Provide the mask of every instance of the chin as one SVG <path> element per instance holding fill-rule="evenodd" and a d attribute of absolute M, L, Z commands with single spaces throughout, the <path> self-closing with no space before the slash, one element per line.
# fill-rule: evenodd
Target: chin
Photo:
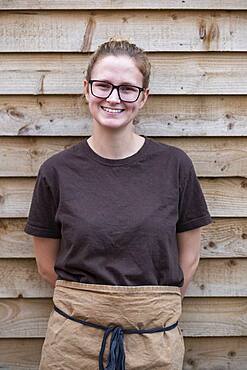
<path fill-rule="evenodd" d="M 126 126 L 132 122 L 128 121 L 122 121 L 122 120 L 120 121 L 116 119 L 106 119 L 102 120 L 95 120 L 97 123 L 98 124 L 105 127 L 113 127 L 111 128 L 117 127 L 121 127 Z"/>

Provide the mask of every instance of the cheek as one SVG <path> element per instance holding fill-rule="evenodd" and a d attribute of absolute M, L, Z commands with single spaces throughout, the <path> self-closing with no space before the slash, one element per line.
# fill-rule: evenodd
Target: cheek
<path fill-rule="evenodd" d="M 96 99 L 94 99 L 90 97 L 89 102 L 88 100 L 88 104 L 90 111 L 97 109 L 101 108 L 100 107 L 100 99 L 99 101 Z"/>
<path fill-rule="evenodd" d="M 138 113 L 139 109 L 139 105 L 133 104 L 133 105 L 130 109 L 131 113 L 134 115 L 136 115 Z"/>

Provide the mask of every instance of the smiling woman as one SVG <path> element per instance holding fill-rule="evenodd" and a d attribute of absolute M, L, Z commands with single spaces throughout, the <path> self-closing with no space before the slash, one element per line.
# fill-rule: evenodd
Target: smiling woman
<path fill-rule="evenodd" d="M 92 136 L 88 142 L 95 151 L 101 155 L 117 159 L 126 156 L 138 150 L 143 143 L 142 139 L 133 133 L 133 122 L 139 111 L 144 105 L 147 99 L 149 92 L 148 86 L 144 87 L 144 78 L 147 85 L 147 77 L 143 75 L 138 67 L 134 58 L 124 54 L 122 49 L 122 54 L 115 51 L 115 55 L 110 53 L 105 55 L 98 53 L 98 58 L 93 57 L 88 70 L 87 77 L 84 81 L 84 88 L 85 94 L 93 120 L 93 132 Z M 146 74 L 150 74 L 150 68 L 146 70 Z M 106 130 L 107 127 L 112 130 Z"/>
<path fill-rule="evenodd" d="M 98 370 L 137 370 L 182 370 L 184 347 L 183 337 L 178 324 L 182 308 L 182 296 L 197 266 L 200 247 L 200 227 L 209 224 L 211 220 L 204 197 L 191 160 L 181 149 L 154 141 L 145 136 L 137 135 L 134 131 L 134 120 L 146 102 L 149 94 L 150 63 L 143 50 L 125 40 L 119 41 L 111 40 L 99 46 L 90 61 L 84 83 L 85 96 L 92 118 L 92 133 L 91 137 L 51 157 L 42 164 L 38 174 L 27 224 L 24 231 L 33 235 L 37 262 L 41 275 L 55 287 L 53 299 L 54 305 L 49 321 L 40 364 L 40 370 L 64 370 L 69 369 Z"/>

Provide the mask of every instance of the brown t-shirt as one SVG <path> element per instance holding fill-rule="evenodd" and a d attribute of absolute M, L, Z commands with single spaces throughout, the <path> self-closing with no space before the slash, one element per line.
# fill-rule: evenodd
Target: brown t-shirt
<path fill-rule="evenodd" d="M 109 159 L 99 156 L 89 145 L 86 138 L 77 144 L 52 156 L 41 165 L 36 182 L 25 232 L 38 237 L 60 238 L 61 242 L 54 269 L 60 279 L 97 284 L 124 285 L 166 285 L 183 286 L 183 273 L 179 265 L 176 233 L 197 228 L 212 222 L 206 203 L 191 160 L 185 152 L 173 146 L 157 142 L 145 136 L 145 141 L 141 149 L 133 155 L 122 159 Z"/>

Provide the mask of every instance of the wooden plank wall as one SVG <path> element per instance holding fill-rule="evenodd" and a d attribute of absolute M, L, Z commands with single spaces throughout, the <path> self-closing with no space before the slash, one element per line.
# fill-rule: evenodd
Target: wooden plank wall
<path fill-rule="evenodd" d="M 153 66 L 151 82 L 151 97 L 137 121 L 136 132 L 182 148 L 192 157 L 214 222 L 203 230 L 200 264 L 184 300 L 181 322 L 186 346 L 184 370 L 247 370 L 247 364 L 247 145 L 247 5 L 245 0 L 139 0 L 134 1 L 86 0 L 0 0 L 0 282 L 0 368 L 6 370 L 37 369 L 51 305 L 52 291 L 38 275 L 33 254 L 31 238 L 23 232 L 36 175 L 40 164 L 51 155 L 79 141 L 81 137 L 90 135 L 90 119 L 82 92 L 82 81 L 89 55 L 97 45 L 113 35 L 124 36 L 147 50 Z"/>

